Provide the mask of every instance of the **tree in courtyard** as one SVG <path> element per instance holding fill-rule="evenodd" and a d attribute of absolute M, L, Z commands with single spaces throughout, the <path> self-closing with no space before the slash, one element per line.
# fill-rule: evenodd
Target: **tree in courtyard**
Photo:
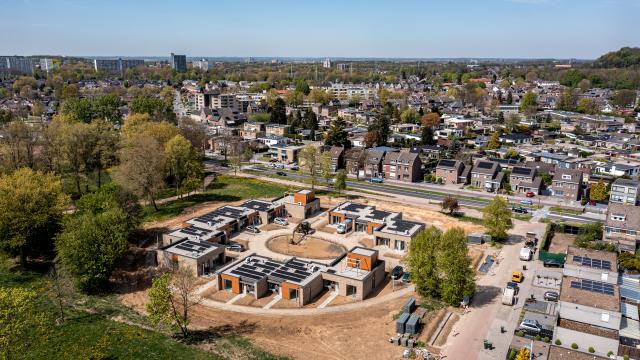
<path fill-rule="evenodd" d="M 24 353 L 29 347 L 33 343 L 34 339 L 40 339 L 39 334 L 45 333 L 47 320 L 45 314 L 38 309 L 38 297 L 36 292 L 32 290 L 19 287 L 0 287 L 0 358 L 9 360 L 23 358 Z"/>
<path fill-rule="evenodd" d="M 500 139 L 500 133 L 496 131 L 497 132 L 492 133 L 492 134 L 488 142 L 487 143 L 487 149 L 496 149 L 500 148 L 501 144 Z"/>
<path fill-rule="evenodd" d="M 189 333 L 188 327 L 190 322 L 190 309 L 200 301 L 199 297 L 196 293 L 197 288 L 195 275 L 191 269 L 184 267 L 180 267 L 170 274 L 165 274 L 153 280 L 151 288 L 149 291 L 149 302 L 146 307 L 151 321 L 156 325 L 163 324 L 171 326 L 178 329 L 181 333 L 183 337 L 187 337 Z"/>
<path fill-rule="evenodd" d="M 441 299 L 451 305 L 457 305 L 462 301 L 465 296 L 470 296 L 474 293 L 475 285 L 474 272 L 471 266 L 471 260 L 468 256 L 467 238 L 463 228 L 455 227 L 443 233 L 440 241 L 441 249 L 439 254 L 436 260 L 438 269 L 441 274 L 440 291 Z"/>
<path fill-rule="evenodd" d="M 339 170 L 338 170 L 335 177 L 334 188 L 340 195 L 341 191 L 346 190 L 347 186 L 346 184 L 347 174 L 345 169 L 341 169 Z"/>
<path fill-rule="evenodd" d="M 165 164 L 164 151 L 160 144 L 152 137 L 143 133 L 144 134 L 137 134 L 119 151 L 120 164 L 115 170 L 113 175 L 115 180 L 121 187 L 139 197 L 148 199 L 157 211 L 157 205 L 155 201 L 158 192 L 164 185 L 164 175 Z"/>
<path fill-rule="evenodd" d="M 52 235 L 58 231 L 63 213 L 67 206 L 68 198 L 64 193 L 61 179 L 55 176 L 26 168 L 22 168 L 10 174 L 0 176 L 0 249 L 4 250 L 13 255 L 19 254 L 22 266 L 26 266 L 27 254 L 34 254 L 38 255 L 51 251 L 53 247 Z"/>
<path fill-rule="evenodd" d="M 437 260 L 442 232 L 434 226 L 430 226 L 421 232 L 411 241 L 406 261 L 411 271 L 411 280 L 416 286 L 416 291 L 421 295 L 425 297 L 439 297 L 441 275 L 437 265 Z"/>
<path fill-rule="evenodd" d="M 592 185 L 589 192 L 589 196 L 590 200 L 599 202 L 600 201 L 604 201 L 607 197 L 607 187 L 604 181 L 601 179 L 596 184 Z"/>
<path fill-rule="evenodd" d="M 299 153 L 299 169 L 300 173 L 305 174 L 310 178 L 311 185 L 312 189 L 314 189 L 318 176 L 320 161 L 319 150 L 315 147 L 311 145 L 306 145 Z"/>
<path fill-rule="evenodd" d="M 443 200 L 441 206 L 443 211 L 447 211 L 451 216 L 459 210 L 459 204 L 457 199 L 451 196 L 446 196 Z"/>
<path fill-rule="evenodd" d="M 488 234 L 492 236 L 492 240 L 499 241 L 507 240 L 507 230 L 512 227 L 511 210 L 509 209 L 507 200 L 503 197 L 499 196 L 495 196 L 484 209 L 483 222 L 484 226 L 488 229 Z"/>

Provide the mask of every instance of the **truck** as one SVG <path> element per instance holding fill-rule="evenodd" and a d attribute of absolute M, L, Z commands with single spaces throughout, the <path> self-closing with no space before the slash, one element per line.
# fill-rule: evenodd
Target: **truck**
<path fill-rule="evenodd" d="M 520 260 L 526 261 L 530 261 L 532 258 L 533 252 L 531 248 L 527 247 L 523 247 L 520 251 L 519 256 Z"/>
<path fill-rule="evenodd" d="M 503 290 L 502 300 L 502 304 L 512 306 L 514 301 L 515 291 L 515 289 L 507 287 Z"/>
<path fill-rule="evenodd" d="M 352 220 L 350 219 L 348 219 L 340 223 L 336 226 L 336 232 L 339 234 L 344 234 L 351 230 L 351 226 Z"/>

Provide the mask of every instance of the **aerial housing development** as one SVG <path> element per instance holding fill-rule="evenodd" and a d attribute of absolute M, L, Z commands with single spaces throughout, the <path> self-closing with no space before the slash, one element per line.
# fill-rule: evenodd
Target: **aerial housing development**
<path fill-rule="evenodd" d="M 638 4 L 622 1 L 569 3 L 552 1 L 446 2 L 403 4 L 371 0 L 364 9 L 349 2 L 297 3 L 294 8 L 277 2 L 155 3 L 152 9 L 115 0 L 111 6 L 84 3 L 78 10 L 62 2 L 12 2 L 3 6 L 7 37 L 0 48 L 0 359 L 351 359 L 640 360 L 640 32 L 632 31 Z M 544 21 L 530 22 L 531 14 L 544 14 Z"/>

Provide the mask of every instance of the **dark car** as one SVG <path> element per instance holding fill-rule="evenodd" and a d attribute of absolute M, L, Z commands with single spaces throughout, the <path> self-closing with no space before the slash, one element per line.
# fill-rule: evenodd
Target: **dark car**
<path fill-rule="evenodd" d="M 548 291 L 544 293 L 544 300 L 555 302 L 557 302 L 559 298 L 559 296 L 558 292 L 552 291 Z"/>
<path fill-rule="evenodd" d="M 558 260 L 553 259 L 543 260 L 543 265 L 546 267 L 556 267 L 560 268 L 564 267 L 564 266 L 563 262 Z"/>
<path fill-rule="evenodd" d="M 519 288 L 518 283 L 514 282 L 507 282 L 506 288 L 513 289 L 515 294 L 517 294 L 519 290 Z"/>
<path fill-rule="evenodd" d="M 225 246 L 227 250 L 233 251 L 236 252 L 243 252 L 245 251 L 245 247 L 241 244 L 237 243 L 230 243 Z"/>
<path fill-rule="evenodd" d="M 526 208 L 518 206 L 514 206 L 513 208 L 512 206 L 512 211 L 517 212 L 515 213 L 527 214 L 528 212 Z"/>
<path fill-rule="evenodd" d="M 403 274 L 404 272 L 402 267 L 398 265 L 393 268 L 391 274 L 391 279 L 395 280 L 399 280 Z"/>
<path fill-rule="evenodd" d="M 287 173 L 286 173 L 282 171 L 278 171 L 277 173 L 276 171 L 276 175 L 281 176 L 287 176 Z"/>
<path fill-rule="evenodd" d="M 406 283 L 410 283 L 410 272 L 405 272 L 402 276 L 402 282 Z"/>

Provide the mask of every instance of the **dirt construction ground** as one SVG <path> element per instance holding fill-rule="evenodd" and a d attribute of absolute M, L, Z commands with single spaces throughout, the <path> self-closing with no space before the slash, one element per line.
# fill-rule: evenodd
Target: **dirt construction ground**
<path fill-rule="evenodd" d="M 403 348 L 389 344 L 388 339 L 395 335 L 395 318 L 408 297 L 414 295 L 411 291 L 406 295 L 363 308 L 352 309 L 341 312 L 296 316 L 279 316 L 246 314 L 238 312 L 219 310 L 199 305 L 193 308 L 191 325 L 195 329 L 207 330 L 214 334 L 235 334 L 248 337 L 258 346 L 274 354 L 290 356 L 295 359 L 401 359 Z M 404 219 L 423 222 L 428 226 L 434 225 L 442 230 L 446 230 L 456 226 L 462 227 L 467 233 L 482 232 L 484 227 L 471 223 L 458 221 L 441 213 L 433 206 L 428 207 L 410 206 L 395 202 L 362 198 L 353 201 L 375 206 L 382 210 L 402 212 Z M 228 203 L 216 202 L 200 205 L 187 209 L 179 216 L 169 220 L 146 225 L 146 229 L 155 228 L 174 228 L 191 218 L 213 210 Z M 124 304 L 143 313 L 147 298 L 146 290 L 125 293 L 120 298 Z M 320 197 L 323 208 L 331 208 L 343 202 L 345 198 Z M 471 252 L 474 263 L 479 262 L 483 252 L 476 250 Z M 255 303 L 246 298 L 247 303 L 238 303 L 250 307 L 262 305 L 266 300 Z M 425 319 L 438 319 L 432 314 L 427 312 Z M 343 302 L 339 297 L 331 306 L 335 306 Z M 217 300 L 225 302 L 229 300 L 228 296 Z M 379 291 L 384 295 L 388 286 Z M 438 325 L 426 324 L 430 329 Z"/>

